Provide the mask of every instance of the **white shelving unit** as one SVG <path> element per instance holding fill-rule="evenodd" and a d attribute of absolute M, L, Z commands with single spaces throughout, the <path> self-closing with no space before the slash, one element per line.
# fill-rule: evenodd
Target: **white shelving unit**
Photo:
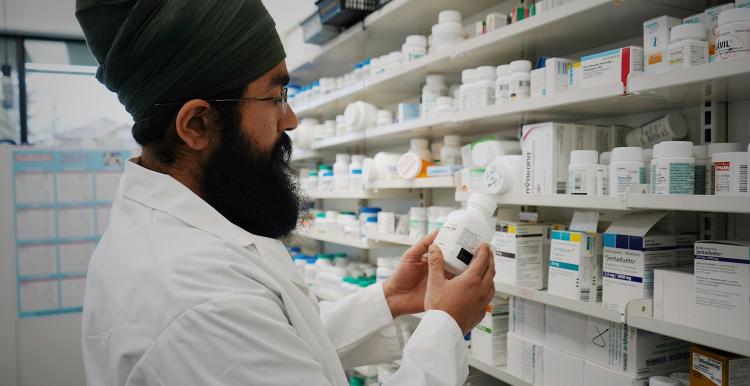
<path fill-rule="evenodd" d="M 367 236 L 369 240 L 376 242 L 382 242 L 399 245 L 408 246 L 412 246 L 418 240 L 414 240 L 407 235 L 386 234 L 374 232 L 368 232 Z"/>
<path fill-rule="evenodd" d="M 628 209 L 625 200 L 616 197 L 602 196 L 589 196 L 558 194 L 554 195 L 519 194 L 494 195 L 499 205 L 512 206 L 529 206 L 560 207 L 580 209 L 614 210 L 623 211 Z M 471 193 L 457 191 L 455 195 L 456 201 L 467 201 Z"/>
<path fill-rule="evenodd" d="M 319 241 L 333 243 L 345 246 L 367 250 L 371 249 L 374 245 L 372 241 L 363 241 L 359 239 L 354 239 L 345 237 L 342 235 L 323 235 L 312 232 L 301 231 L 295 234 L 295 236 L 303 237 Z"/>
<path fill-rule="evenodd" d="M 321 156 L 319 152 L 312 150 L 306 150 L 297 148 L 293 148 L 291 159 L 292 162 L 297 162 L 317 159 Z"/>
<path fill-rule="evenodd" d="M 488 364 L 473 356 L 469 355 L 468 359 L 469 365 L 510 385 L 517 386 L 533 386 L 533 385 L 518 378 L 508 372 L 506 366 L 499 367 Z"/>
<path fill-rule="evenodd" d="M 306 195 L 310 199 L 353 199 L 357 200 L 364 199 L 404 199 L 414 197 L 415 193 L 411 192 L 406 189 L 369 189 L 367 190 L 328 191 L 308 191 Z"/>
<path fill-rule="evenodd" d="M 425 189 L 448 188 L 455 188 L 455 180 L 451 175 L 446 177 L 435 177 L 419 178 L 412 180 L 379 180 L 373 182 L 366 187 L 377 190 L 382 189 Z"/>

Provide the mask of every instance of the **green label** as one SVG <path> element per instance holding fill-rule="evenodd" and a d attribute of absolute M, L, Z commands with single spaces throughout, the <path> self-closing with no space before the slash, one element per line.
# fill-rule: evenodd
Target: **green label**
<path fill-rule="evenodd" d="M 694 180 L 695 174 L 694 165 L 689 163 L 669 163 L 669 194 L 693 194 L 694 190 Z"/>
<path fill-rule="evenodd" d="M 492 329 L 489 328 L 481 325 L 477 325 L 476 328 L 483 332 L 490 334 L 492 334 Z"/>

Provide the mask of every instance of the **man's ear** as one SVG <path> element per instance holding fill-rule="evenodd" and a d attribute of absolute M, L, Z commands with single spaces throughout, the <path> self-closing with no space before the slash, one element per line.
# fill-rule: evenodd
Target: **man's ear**
<path fill-rule="evenodd" d="M 197 151 L 203 150 L 209 147 L 212 141 L 213 126 L 212 111 L 210 104 L 204 100 L 198 99 L 194 99 L 185 103 L 181 108 L 176 116 L 175 125 L 176 131 L 178 135 L 190 149 Z"/>

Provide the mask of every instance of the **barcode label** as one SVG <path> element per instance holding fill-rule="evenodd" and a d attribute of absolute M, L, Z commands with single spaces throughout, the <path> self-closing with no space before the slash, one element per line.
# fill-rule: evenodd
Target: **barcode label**
<path fill-rule="evenodd" d="M 590 300 L 590 289 L 586 288 L 583 288 L 579 289 L 579 300 L 585 302 L 589 302 Z"/>
<path fill-rule="evenodd" d="M 748 165 L 740 165 L 739 187 L 740 192 L 743 193 L 747 193 L 748 189 Z"/>
<path fill-rule="evenodd" d="M 583 190 L 583 175 L 580 173 L 575 173 L 574 178 L 574 189 L 572 189 L 576 192 L 579 192 Z"/>

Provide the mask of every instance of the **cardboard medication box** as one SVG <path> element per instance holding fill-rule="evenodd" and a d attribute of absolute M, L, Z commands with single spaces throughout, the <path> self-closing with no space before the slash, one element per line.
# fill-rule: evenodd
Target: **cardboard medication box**
<path fill-rule="evenodd" d="M 543 359 L 543 386 L 580 386 L 584 384 L 584 358 L 577 356 L 568 354 L 554 349 L 549 346 L 545 345 Z"/>
<path fill-rule="evenodd" d="M 553 231 L 549 266 L 548 293 L 575 300 L 594 303 L 597 299 L 598 285 L 597 275 L 599 271 L 597 267 L 597 243 L 602 244 L 596 234 L 590 234 L 582 232 L 568 231 Z"/>
<path fill-rule="evenodd" d="M 642 330 L 620 323 L 589 317 L 586 326 L 586 341 L 585 359 L 632 376 L 645 376 L 659 374 L 670 370 L 687 368 L 690 344 L 673 338 Z"/>
<path fill-rule="evenodd" d="M 507 337 L 509 317 L 509 305 L 507 301 L 495 298 L 491 304 L 487 306 L 486 312 L 484 318 L 472 329 L 471 336 L 471 351 L 473 355 L 481 360 L 494 366 L 506 365 L 507 353 Z"/>
<path fill-rule="evenodd" d="M 508 338 L 508 353 L 507 366 L 508 372 L 528 383 L 535 385 L 542 385 L 542 379 L 543 357 L 544 345 L 527 339 L 509 331 Z"/>
<path fill-rule="evenodd" d="M 563 58 L 548 58 L 545 62 L 545 84 L 543 88 L 544 95 L 552 95 L 567 91 L 569 90 L 569 84 L 570 74 L 573 62 L 572 60 Z"/>
<path fill-rule="evenodd" d="M 677 269 L 654 269 L 653 318 L 677 324 L 695 327 L 695 312 L 694 291 L 694 282 L 693 273 Z"/>
<path fill-rule="evenodd" d="M 636 299 L 653 297 L 653 270 L 657 268 L 667 268 L 675 266 L 675 259 L 676 237 L 657 224 L 664 218 L 665 212 L 628 214 L 615 221 L 607 230 L 603 239 L 603 306 L 624 313 L 627 302 Z"/>
<path fill-rule="evenodd" d="M 491 243 L 495 252 L 495 280 L 523 287 L 538 289 L 543 289 L 545 285 L 544 280 L 544 271 L 546 267 L 544 263 L 544 237 L 547 226 L 540 224 L 535 224 L 499 221 L 496 226 L 496 230 Z"/>
<path fill-rule="evenodd" d="M 586 341 L 586 331 L 587 319 L 586 315 L 571 311 L 550 306 L 545 306 L 545 329 L 544 342 L 545 348 L 552 348 L 558 351 L 578 357 L 582 359 L 585 355 Z"/>
<path fill-rule="evenodd" d="M 660 16 L 643 23 L 643 46 L 645 58 L 645 73 L 650 75 L 669 71 L 668 60 L 668 48 L 670 41 L 670 32 L 673 27 L 682 24 L 682 20 L 678 18 L 669 16 Z"/>
<path fill-rule="evenodd" d="M 587 360 L 584 363 L 584 382 L 580 385 L 587 386 L 648 386 L 649 376 L 633 376 L 595 363 Z M 667 372 L 662 374 L 653 374 L 656 375 L 669 375 L 669 373 Z"/>
<path fill-rule="evenodd" d="M 517 297 L 510 297 L 509 308 L 509 331 L 514 333 L 528 340 L 540 343 L 544 343 L 545 325 L 545 306 L 544 304 Z"/>
<path fill-rule="evenodd" d="M 700 241 L 695 243 L 695 264 L 694 268 L 695 288 L 696 320 L 698 327 L 721 334 L 742 339 L 750 339 L 750 242 L 712 241 Z"/>
<path fill-rule="evenodd" d="M 745 386 L 750 384 L 750 358 L 740 356 L 698 346 L 693 346 L 690 350 L 690 386 Z"/>
<path fill-rule="evenodd" d="M 618 84 L 623 87 L 623 92 L 627 92 L 629 80 L 644 75 L 643 48 L 635 46 L 630 46 L 590 55 L 581 58 L 581 79 L 580 88 L 603 86 L 607 85 Z"/>

